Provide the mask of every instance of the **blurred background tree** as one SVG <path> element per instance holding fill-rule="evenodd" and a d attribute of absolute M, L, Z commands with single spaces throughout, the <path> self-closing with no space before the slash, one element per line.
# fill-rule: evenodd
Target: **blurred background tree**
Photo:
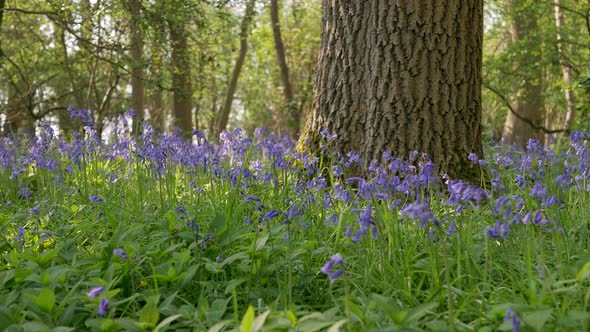
<path fill-rule="evenodd" d="M 170 132 L 177 128 L 187 137 L 195 128 L 210 134 L 239 126 L 249 132 L 262 125 L 279 134 L 297 134 L 310 108 L 315 71 L 320 44 L 321 0 L 257 0 L 247 11 L 249 0 L 32 0 L 26 1 L 0 0 L 0 127 L 4 136 L 20 130 L 33 133 L 40 120 L 50 123 L 66 133 L 74 127 L 67 111 L 68 107 L 92 110 L 97 131 L 108 133 L 117 116 L 130 109 L 138 110 L 137 121 L 147 120 L 157 130 Z M 590 5 L 588 1 L 564 0 L 531 1 L 527 0 L 488 0 L 485 4 L 484 73 L 483 84 L 484 134 L 487 140 L 504 140 L 523 147 L 530 137 L 547 141 L 575 129 L 589 130 L 590 95 L 586 89 L 590 80 Z M 242 23 L 247 16 L 249 21 L 245 30 Z M 235 70 L 241 60 L 240 70 Z"/>

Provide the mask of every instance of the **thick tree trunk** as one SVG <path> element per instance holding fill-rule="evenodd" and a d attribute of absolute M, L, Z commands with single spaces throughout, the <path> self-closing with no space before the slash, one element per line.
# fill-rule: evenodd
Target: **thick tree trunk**
<path fill-rule="evenodd" d="M 521 3 L 525 0 L 509 0 L 509 7 L 512 12 L 512 17 L 510 29 L 511 42 L 521 44 L 517 47 L 525 48 L 526 58 L 522 56 L 514 62 L 514 72 L 517 76 L 513 81 L 513 91 L 514 99 L 512 108 L 519 116 L 528 120 L 534 127 L 511 112 L 508 113 L 505 123 L 503 137 L 505 142 L 521 148 L 525 148 L 529 139 L 535 139 L 543 143 L 544 133 L 541 129 L 544 125 L 545 112 L 543 99 L 542 74 L 540 65 L 541 59 L 541 43 L 533 37 L 538 28 L 536 14 L 530 11 L 531 5 Z"/>
<path fill-rule="evenodd" d="M 564 86 L 567 111 L 565 117 L 564 127 L 569 130 L 573 124 L 575 116 L 575 96 L 572 88 L 574 82 L 571 68 L 566 62 L 563 53 L 563 45 L 562 28 L 565 20 L 564 15 L 561 9 L 561 0 L 554 0 L 555 8 L 555 22 L 557 30 L 557 47 L 560 64 L 562 70 Z"/>
<path fill-rule="evenodd" d="M 175 127 L 179 128 L 182 136 L 189 137 L 192 133 L 193 128 L 192 113 L 192 91 L 190 79 L 190 62 L 188 46 L 188 34 L 183 22 L 177 22 L 169 21 L 170 35 L 170 39 L 172 46 L 172 55 L 173 65 L 172 78 L 173 104 L 175 123 Z"/>
<path fill-rule="evenodd" d="M 251 19 L 254 13 L 255 0 L 249 0 L 246 5 L 246 9 L 240 27 L 240 48 L 238 57 L 235 64 L 222 107 L 218 115 L 215 128 L 214 137 L 218 137 L 221 132 L 226 129 L 233 102 L 234 97 L 237 87 L 239 76 L 247 54 L 247 40 L 249 32 L 249 27 Z"/>
<path fill-rule="evenodd" d="M 372 159 L 380 160 L 385 150 L 400 158 L 407 158 L 411 151 L 425 152 L 436 164 L 439 172 L 476 182 L 480 180 L 480 171 L 467 159 L 470 152 L 482 157 L 481 128 L 481 79 L 483 24 L 483 0 L 460 1 L 384 0 L 367 1 L 363 0 L 339 1 L 324 0 L 320 57 L 314 91 L 313 109 L 299 143 L 301 150 L 309 140 L 317 143 L 320 130 L 326 129 L 337 136 L 333 146 L 337 152 L 358 151 L 367 165 Z"/>
<path fill-rule="evenodd" d="M 278 0 L 271 0 L 270 5 L 271 22 L 273 31 L 274 44 L 280 69 L 284 92 L 289 118 L 287 125 L 290 133 L 294 138 L 299 129 L 299 116 L 297 108 L 294 102 L 294 97 L 289 74 L 289 70 L 287 62 L 281 33 L 279 15 L 279 9 Z"/>
<path fill-rule="evenodd" d="M 128 9 L 131 16 L 130 27 L 130 39 L 131 43 L 130 48 L 130 55 L 132 63 L 131 79 L 132 95 L 132 108 L 137 111 L 137 115 L 134 121 L 139 122 L 144 120 L 145 98 L 144 78 L 145 74 L 143 69 L 144 37 L 143 31 L 140 24 L 141 18 L 141 4 L 140 0 L 128 0 Z M 135 130 L 139 127 L 135 124 L 134 129 Z"/>

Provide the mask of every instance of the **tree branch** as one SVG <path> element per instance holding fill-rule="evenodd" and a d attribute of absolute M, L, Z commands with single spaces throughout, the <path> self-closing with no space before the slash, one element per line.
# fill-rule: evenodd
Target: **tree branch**
<path fill-rule="evenodd" d="M 498 96 L 504 103 L 512 114 L 517 118 L 530 126 L 534 129 L 543 131 L 546 134 L 560 133 L 565 132 L 569 132 L 570 128 L 558 129 L 548 129 L 543 126 L 536 125 L 529 119 L 519 114 L 512 106 L 510 102 L 507 97 L 502 94 L 496 89 L 484 83 L 483 86 Z"/>

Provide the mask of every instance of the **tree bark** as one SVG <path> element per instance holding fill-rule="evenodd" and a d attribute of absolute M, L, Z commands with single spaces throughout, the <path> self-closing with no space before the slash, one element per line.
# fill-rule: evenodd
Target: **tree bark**
<path fill-rule="evenodd" d="M 169 20 L 170 36 L 170 40 L 172 47 L 172 60 L 173 64 L 172 77 L 173 103 L 174 115 L 175 121 L 174 125 L 179 129 L 182 137 L 190 137 L 193 129 L 192 112 L 192 91 L 190 77 L 190 62 L 188 44 L 188 32 L 185 27 L 183 22 L 176 22 Z"/>
<path fill-rule="evenodd" d="M 542 81 L 543 77 L 540 65 L 541 61 L 541 43 L 533 36 L 538 29 L 537 18 L 535 13 L 530 10 L 532 5 L 523 3 L 523 0 L 508 0 L 508 6 L 512 12 L 510 29 L 511 41 L 526 54 L 515 61 L 513 66 L 516 76 L 513 80 L 513 109 L 519 115 L 535 125 L 534 127 L 511 112 L 507 114 L 503 136 L 505 142 L 524 149 L 531 138 L 544 143 L 544 133 L 540 128 L 544 126 L 545 116 Z"/>
<path fill-rule="evenodd" d="M 483 22 L 483 0 L 446 0 L 436 1 L 414 0 L 360 0 L 340 1 L 324 0 L 320 56 L 314 89 L 313 108 L 299 142 L 299 150 L 312 149 L 320 139 L 320 131 L 324 129 L 338 136 L 331 146 L 334 151 L 345 154 L 350 151 L 359 152 L 366 166 L 372 159 L 381 160 L 383 152 L 387 151 L 396 157 L 405 158 L 413 151 L 425 152 L 436 165 L 439 173 L 479 183 L 482 171 L 467 159 L 472 152 L 483 158 L 481 133 L 481 81 Z"/>
<path fill-rule="evenodd" d="M 561 0 L 554 0 L 555 8 L 555 22 L 557 30 L 557 47 L 558 55 L 563 76 L 564 88 L 564 92 L 566 103 L 566 111 L 564 127 L 569 130 L 573 124 L 575 116 L 575 96 L 572 87 L 574 82 L 571 68 L 566 62 L 563 53 L 563 44 L 562 29 L 565 20 L 564 15 L 561 9 Z"/>
<path fill-rule="evenodd" d="M 143 42 L 144 34 L 140 23 L 141 21 L 141 4 L 140 0 L 128 0 L 128 8 L 131 18 L 129 29 L 131 45 L 130 46 L 130 55 L 132 63 L 131 77 L 132 97 L 132 108 L 136 110 L 137 114 L 134 120 L 134 132 L 138 128 L 137 124 L 144 120 L 145 102 L 145 96 L 144 79 L 145 75 L 143 67 L 144 67 L 144 40 Z"/>
<path fill-rule="evenodd" d="M 271 21 L 273 32 L 274 45 L 280 69 L 284 95 L 286 100 L 289 119 L 287 126 L 291 135 L 295 137 L 299 129 L 299 116 L 297 108 L 294 102 L 294 97 L 290 79 L 289 70 L 285 54 L 284 46 L 281 33 L 279 15 L 279 9 L 278 0 L 270 0 L 270 7 Z"/>
<path fill-rule="evenodd" d="M 223 105 L 217 118 L 214 135 L 214 137 L 218 137 L 221 132 L 226 129 L 233 102 L 234 96 L 237 89 L 237 85 L 241 70 L 246 58 L 248 45 L 247 40 L 249 32 L 249 27 L 251 19 L 254 13 L 255 0 L 249 0 L 246 5 L 245 13 L 240 26 L 240 48 L 238 57 L 235 64 L 224 100 Z"/>

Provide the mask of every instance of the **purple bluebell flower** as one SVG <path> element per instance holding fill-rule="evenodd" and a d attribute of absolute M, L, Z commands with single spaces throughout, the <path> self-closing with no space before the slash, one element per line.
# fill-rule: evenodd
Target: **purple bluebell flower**
<path fill-rule="evenodd" d="M 216 258 L 217 263 L 218 262 L 221 262 L 223 258 L 222 257 L 221 251 Z"/>
<path fill-rule="evenodd" d="M 19 229 L 17 235 L 14 240 L 14 242 L 20 241 L 23 238 L 25 231 L 24 227 L 21 225 L 19 225 Z"/>
<path fill-rule="evenodd" d="M 102 317 L 106 315 L 108 310 L 109 304 L 108 299 L 107 301 L 106 297 L 102 297 L 98 306 L 97 311 L 98 316 Z"/>
<path fill-rule="evenodd" d="M 113 255 L 119 256 L 120 257 L 127 260 L 128 256 L 124 250 L 120 248 L 113 250 Z"/>
<path fill-rule="evenodd" d="M 504 322 L 507 323 L 511 321 L 512 323 L 512 331 L 515 332 L 519 332 L 520 330 L 520 325 L 521 323 L 516 313 L 509 308 L 506 312 L 506 314 L 504 318 Z"/>
<path fill-rule="evenodd" d="M 455 223 L 453 222 L 451 222 L 446 232 L 446 234 L 450 236 L 455 232 L 456 228 Z"/>
<path fill-rule="evenodd" d="M 344 269 L 339 269 L 335 271 L 333 271 L 335 266 L 339 264 L 342 268 L 344 264 L 344 260 L 342 256 L 338 253 L 334 255 L 333 255 L 329 261 L 324 264 L 320 270 L 323 273 L 327 275 L 330 280 L 335 280 L 339 277 L 344 273 Z"/>
<path fill-rule="evenodd" d="M 502 223 L 499 219 L 495 224 L 493 228 L 487 227 L 486 228 L 486 232 L 490 238 L 506 238 L 509 231 L 508 225 L 506 222 Z"/>
<path fill-rule="evenodd" d="M 533 197 L 536 197 L 543 198 L 546 196 L 547 192 L 543 185 L 541 183 L 537 182 L 532 189 L 530 194 L 532 198 Z"/>
<path fill-rule="evenodd" d="M 91 195 L 90 194 L 89 199 L 91 203 L 96 203 L 101 202 L 104 200 L 98 196 Z"/>
<path fill-rule="evenodd" d="M 344 236 L 346 238 L 350 238 L 351 236 L 351 234 L 352 230 L 350 225 L 346 225 L 346 230 Z"/>
<path fill-rule="evenodd" d="M 126 116 L 128 116 L 134 118 L 137 116 L 137 111 L 134 109 L 130 109 L 128 110 L 123 114 Z"/>
<path fill-rule="evenodd" d="M 105 290 L 104 287 L 100 286 L 101 287 L 96 287 L 91 289 L 87 294 L 86 292 L 87 297 L 91 300 L 93 299 L 100 294 Z"/>
<path fill-rule="evenodd" d="M 280 215 L 280 212 L 276 210 L 270 210 L 265 214 L 263 219 L 266 221 L 269 221 Z"/>
<path fill-rule="evenodd" d="M 185 214 L 186 212 L 185 208 L 181 205 L 180 205 L 176 207 L 175 208 L 175 212 L 179 214 Z"/>
<path fill-rule="evenodd" d="M 308 227 L 307 222 L 306 224 L 303 220 L 301 223 L 302 229 L 307 229 Z"/>
<path fill-rule="evenodd" d="M 361 230 L 357 230 L 355 233 L 355 234 L 352 239 L 353 242 L 360 242 L 362 233 Z"/>

